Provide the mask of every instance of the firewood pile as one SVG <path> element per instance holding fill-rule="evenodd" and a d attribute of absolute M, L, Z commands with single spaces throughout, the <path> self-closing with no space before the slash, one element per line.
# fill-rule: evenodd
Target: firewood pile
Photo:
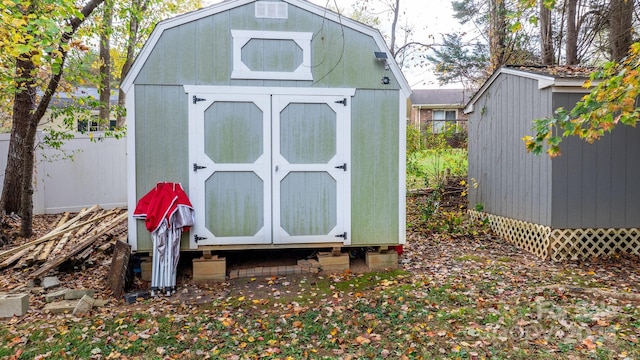
<path fill-rule="evenodd" d="M 39 238 L 20 244 L 14 244 L 5 250 L 0 250 L 0 271 L 4 272 L 12 270 L 19 273 L 26 279 L 37 279 L 56 269 L 62 264 L 79 265 L 89 261 L 94 253 L 99 252 L 105 253 L 111 250 L 116 240 L 126 237 L 127 225 L 127 210 L 119 208 L 105 210 L 96 205 L 88 209 L 84 209 L 74 215 L 66 213 L 59 219 L 54 229 Z"/>

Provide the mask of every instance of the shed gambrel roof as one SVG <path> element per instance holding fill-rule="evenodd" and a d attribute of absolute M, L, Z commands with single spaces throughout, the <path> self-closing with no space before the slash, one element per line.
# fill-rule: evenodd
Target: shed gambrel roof
<path fill-rule="evenodd" d="M 555 92 L 587 92 L 590 90 L 583 87 L 585 81 L 589 79 L 589 75 L 595 69 L 582 67 L 562 66 L 504 66 L 495 71 L 490 77 L 471 98 L 465 107 L 464 113 L 473 112 L 473 108 L 475 103 L 487 90 L 496 79 L 502 74 L 508 74 L 532 79 L 538 81 L 538 89 L 543 89 L 550 88 Z M 598 81 L 593 81 L 592 86 L 597 85 Z"/>
<path fill-rule="evenodd" d="M 435 106 L 439 107 L 444 106 L 463 107 L 469 99 L 471 93 L 469 90 L 461 89 L 417 89 L 412 91 L 412 94 L 410 98 L 412 106 L 419 106 L 424 107 Z"/>
<path fill-rule="evenodd" d="M 147 59 L 164 31 L 196 20 L 232 9 L 241 6 L 255 2 L 257 0 L 227 0 L 222 2 L 197 10 L 164 20 L 158 23 L 136 59 L 131 69 L 122 82 L 121 88 L 126 93 L 128 92 Z M 378 30 L 320 6 L 316 5 L 305 0 L 281 0 L 281 1 L 300 8 L 359 32 L 371 36 L 374 40 L 379 50 L 391 54 L 382 36 Z M 411 93 L 411 89 L 398 64 L 391 57 L 388 62 L 390 70 L 396 78 L 405 97 L 409 97 Z"/>

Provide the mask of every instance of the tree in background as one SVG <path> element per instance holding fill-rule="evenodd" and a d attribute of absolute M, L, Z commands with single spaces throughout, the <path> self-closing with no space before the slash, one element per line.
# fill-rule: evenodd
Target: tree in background
<path fill-rule="evenodd" d="M 79 9 L 72 0 L 53 0 L 45 2 L 25 2 L 17 0 L 4 0 L 0 6 L 0 38 L 4 44 L 0 48 L 0 81 L 4 90 L 12 95 L 12 122 L 8 156 L 0 205 L 3 211 L 21 213 L 21 235 L 27 237 L 32 234 L 32 186 L 36 129 L 60 83 L 66 58 L 71 48 L 82 45 L 73 38 L 82 24 L 104 0 L 90 0 Z"/>
<path fill-rule="evenodd" d="M 200 6 L 200 0 L 180 0 L 167 2 L 158 0 L 88 0 L 80 9 L 73 0 L 50 0 L 46 2 L 26 2 L 18 0 L 5 0 L 0 5 L 0 43 L 0 82 L 5 90 L 0 112 L 10 116 L 11 136 L 0 207 L 3 211 L 19 213 L 21 217 L 21 235 L 27 237 L 32 234 L 33 176 L 36 130 L 46 111 L 54 94 L 58 91 L 72 92 L 73 85 L 97 85 L 101 90 L 101 99 L 77 99 L 78 105 L 63 110 L 67 126 L 72 130 L 79 111 L 87 113 L 87 106 L 100 109 L 101 118 L 109 119 L 109 90 L 113 84 L 112 79 L 119 82 L 128 71 L 135 55 L 151 32 L 157 21 L 177 12 L 184 12 Z M 59 144 L 71 135 L 64 135 L 60 132 L 50 131 L 48 139 Z M 97 39 L 101 50 L 97 51 L 84 44 L 95 44 Z M 91 19 L 90 15 L 101 11 L 100 16 Z M 67 60 L 74 65 L 66 72 Z M 125 41 L 113 41 L 117 46 L 112 48 L 111 43 L 114 38 Z M 125 49 L 124 56 L 120 56 L 120 49 Z M 98 6 L 106 2 L 104 9 Z M 119 76 L 112 77 L 115 71 Z"/>
<path fill-rule="evenodd" d="M 477 87 L 497 68 L 508 63 L 527 64 L 534 64 L 537 60 L 535 45 L 535 31 L 529 26 L 522 26 L 523 19 L 531 15 L 532 11 L 522 12 L 517 11 L 517 0 L 462 0 L 451 2 L 455 16 L 462 25 L 471 25 L 475 31 L 469 34 L 442 34 L 443 40 L 442 44 L 433 48 L 427 58 L 430 63 L 435 66 L 435 73 L 441 85 L 453 82 L 462 82 L 466 86 Z M 474 39 L 465 41 L 464 37 Z"/>
<path fill-rule="evenodd" d="M 435 65 L 435 69 L 438 79 L 441 84 L 452 83 L 462 83 L 465 89 L 478 88 L 489 75 L 488 70 L 486 65 L 489 61 L 488 48 L 479 42 L 468 44 L 464 41 L 462 34 L 453 34 L 443 34 L 442 45 L 433 47 L 432 54 L 427 55 L 427 60 Z"/>
<path fill-rule="evenodd" d="M 558 108 L 552 117 L 534 120 L 534 136 L 524 136 L 523 140 L 528 151 L 538 154 L 546 150 L 550 158 L 561 155 L 560 144 L 563 137 L 576 136 L 593 143 L 606 133 L 611 131 L 619 124 L 635 126 L 640 119 L 640 106 L 638 106 L 640 95 L 640 42 L 631 43 L 634 32 L 632 15 L 635 8 L 632 0 L 611 0 L 607 9 L 609 52 L 611 60 L 607 62 L 591 75 L 590 80 L 583 85 L 589 89 L 593 83 L 597 85 L 570 110 Z"/>

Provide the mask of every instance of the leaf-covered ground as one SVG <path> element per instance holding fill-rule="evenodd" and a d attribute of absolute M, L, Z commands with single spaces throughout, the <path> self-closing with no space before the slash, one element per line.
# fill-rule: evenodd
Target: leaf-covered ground
<path fill-rule="evenodd" d="M 481 224 L 469 224 L 462 214 L 464 203 L 457 197 L 461 194 L 455 190 L 439 199 L 438 211 L 424 215 L 429 206 L 429 194 L 409 198 L 407 242 L 400 269 L 386 272 L 303 275 L 238 279 L 222 284 L 184 284 L 175 297 L 151 299 L 128 305 L 112 301 L 108 306 L 94 310 L 90 316 L 51 315 L 32 310 L 26 317 L 0 321 L 0 357 L 28 359 L 41 358 L 149 359 L 182 358 L 215 359 L 441 359 L 589 359 L 640 359 L 640 300 L 640 269 L 637 258 L 619 257 L 596 261 L 558 264 L 543 261 L 495 237 Z"/>

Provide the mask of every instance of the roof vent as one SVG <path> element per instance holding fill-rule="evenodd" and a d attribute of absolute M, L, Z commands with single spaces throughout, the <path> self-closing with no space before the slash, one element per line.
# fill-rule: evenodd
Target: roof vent
<path fill-rule="evenodd" d="M 264 1 L 256 1 L 255 4 L 255 17 L 258 18 L 286 19 L 288 18 L 288 4 L 284 2 Z"/>

